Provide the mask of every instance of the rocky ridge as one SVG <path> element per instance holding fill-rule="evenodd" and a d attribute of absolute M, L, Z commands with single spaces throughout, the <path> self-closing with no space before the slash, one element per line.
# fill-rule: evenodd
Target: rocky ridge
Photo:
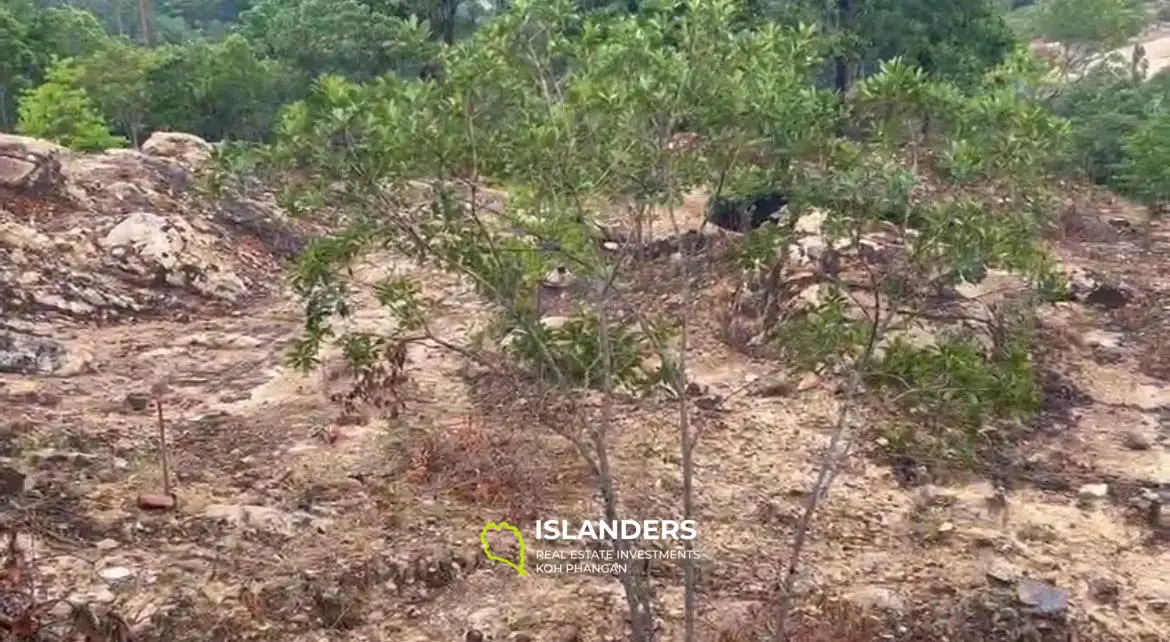
<path fill-rule="evenodd" d="M 0 135 L 0 316 L 4 325 L 0 340 L 0 371 L 49 373 L 66 366 L 47 336 L 62 326 L 187 315 L 234 306 L 276 291 L 283 260 L 294 254 L 303 241 L 284 223 L 271 203 L 219 203 L 195 194 L 193 170 L 210 156 L 211 145 L 187 134 L 155 133 L 139 150 L 113 150 L 97 155 L 75 154 L 50 143 L 16 136 Z"/>

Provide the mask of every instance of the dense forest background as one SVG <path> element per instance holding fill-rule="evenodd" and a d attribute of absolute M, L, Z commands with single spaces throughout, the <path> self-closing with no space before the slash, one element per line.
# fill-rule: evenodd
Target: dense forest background
<path fill-rule="evenodd" d="M 468 36 L 509 5 L 503 0 L 0 0 L 0 131 L 18 131 L 86 150 L 137 144 L 153 131 L 184 131 L 212 140 L 264 141 L 270 137 L 282 107 L 306 95 L 315 79 L 330 73 L 361 81 L 388 74 L 426 77 L 440 72 L 434 60 L 440 47 Z M 1137 0 L 1047 0 L 1039 6 L 1017 0 L 957 0 L 946 4 L 921 0 L 752 0 L 746 3 L 743 20 L 815 24 L 831 36 L 832 54 L 819 82 L 845 91 L 853 80 L 876 71 L 878 62 L 900 56 L 938 78 L 969 86 L 1027 39 L 1039 37 L 1065 44 L 1081 61 L 1128 41 L 1166 9 Z M 1134 60 L 1131 65 L 1102 66 L 1047 98 L 1050 108 L 1073 121 L 1077 142 L 1068 163 L 1101 183 L 1116 183 L 1125 139 L 1157 111 L 1168 86 L 1158 76 L 1153 83 L 1143 83 Z M 669 10 L 650 0 L 577 0 L 583 12 L 636 12 Z"/>

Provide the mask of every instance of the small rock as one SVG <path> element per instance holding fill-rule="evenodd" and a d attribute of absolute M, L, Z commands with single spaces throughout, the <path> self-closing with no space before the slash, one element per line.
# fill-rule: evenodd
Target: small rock
<path fill-rule="evenodd" d="M 497 608 L 485 607 L 474 612 L 468 616 L 468 629 L 482 635 L 482 639 L 493 640 L 498 639 L 508 631 L 504 618 Z"/>
<path fill-rule="evenodd" d="M 1086 345 L 1090 347 L 1098 347 L 1110 350 L 1115 350 L 1120 348 L 1124 337 L 1121 333 L 1115 332 L 1109 332 L 1098 330 L 1090 330 L 1083 335 L 1083 340 Z"/>
<path fill-rule="evenodd" d="M 1122 444 L 1125 448 L 1136 451 L 1142 451 L 1149 450 L 1152 446 L 1152 439 L 1141 431 L 1136 429 L 1128 429 L 1122 433 Z"/>
<path fill-rule="evenodd" d="M 93 593 L 91 597 L 92 601 L 97 603 L 106 604 L 112 603 L 116 600 L 116 596 L 113 592 L 106 588 L 100 588 Z"/>
<path fill-rule="evenodd" d="M 26 475 L 15 469 L 7 466 L 0 466 L 0 498 L 14 497 L 25 491 Z"/>
<path fill-rule="evenodd" d="M 1022 604 L 1032 607 L 1033 613 L 1037 615 L 1050 617 L 1062 615 L 1068 608 L 1069 602 L 1069 596 L 1068 592 L 1046 583 L 1032 580 L 1022 580 L 1017 587 L 1017 598 Z"/>
<path fill-rule="evenodd" d="M 174 495 L 156 494 L 141 494 L 137 500 L 137 504 L 140 509 L 147 510 L 168 510 L 172 508 L 176 505 L 176 499 Z"/>
<path fill-rule="evenodd" d="M 103 580 L 110 584 L 117 584 L 133 576 L 134 572 L 129 568 L 121 566 L 115 566 L 103 569 L 99 573 Z"/>
<path fill-rule="evenodd" d="M 99 550 L 108 551 L 117 548 L 120 544 L 115 540 L 107 538 L 97 542 L 96 546 Z"/>
<path fill-rule="evenodd" d="M 1005 584 L 1009 584 L 1013 583 L 1019 578 L 1020 574 L 1016 567 L 1002 559 L 996 559 L 991 564 L 986 573 L 989 578 Z"/>
<path fill-rule="evenodd" d="M 822 379 L 817 375 L 811 373 L 804 376 L 797 385 L 797 391 L 804 392 L 816 387 L 821 383 Z"/>
<path fill-rule="evenodd" d="M 149 395 L 142 393 L 132 393 L 125 395 L 124 404 L 132 410 L 138 412 L 144 411 L 149 405 L 150 399 Z"/>
<path fill-rule="evenodd" d="M 465 642 L 484 642 L 485 639 L 483 633 L 474 629 L 472 629 L 467 631 L 464 637 Z"/>
<path fill-rule="evenodd" d="M 1108 484 L 1101 483 L 1082 485 L 1078 492 L 1078 497 L 1082 500 L 1089 501 L 1107 498 L 1109 489 Z"/>
<path fill-rule="evenodd" d="M 542 284 L 547 288 L 562 289 L 566 288 L 571 284 L 572 276 L 564 266 L 558 266 L 547 274 Z"/>
<path fill-rule="evenodd" d="M 1088 580 L 1089 595 L 1096 601 L 1107 604 L 1111 604 L 1116 603 L 1120 595 L 1121 588 L 1119 583 L 1112 578 L 1104 575 L 1097 575 Z"/>
<path fill-rule="evenodd" d="M 844 599 L 863 609 L 898 613 L 905 612 L 907 608 L 907 602 L 894 591 L 883 587 L 870 585 L 851 591 L 845 595 Z"/>

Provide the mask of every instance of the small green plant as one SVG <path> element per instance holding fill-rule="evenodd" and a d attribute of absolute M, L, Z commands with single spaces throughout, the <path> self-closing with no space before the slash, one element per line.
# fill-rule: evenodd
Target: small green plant
<path fill-rule="evenodd" d="M 905 451 L 932 451 L 971 465 L 976 463 L 982 445 L 980 440 L 992 420 L 1027 418 L 1039 409 L 1040 396 L 1030 352 L 1026 343 L 1015 338 L 1002 355 L 989 355 L 982 344 L 970 337 L 952 337 L 929 346 L 919 347 L 897 338 L 888 345 L 867 374 L 867 381 L 877 393 L 896 400 L 896 405 L 910 414 L 919 424 L 914 434 L 902 433 L 900 440 Z"/>
<path fill-rule="evenodd" d="M 592 314 L 570 316 L 558 325 L 537 324 L 531 329 L 515 328 L 510 332 L 509 350 L 523 362 L 540 367 L 548 360 L 564 377 L 567 384 L 590 388 L 599 388 L 603 383 L 604 348 L 598 338 L 599 316 Z M 642 363 L 650 355 L 647 336 L 640 330 L 632 327 L 616 326 L 609 331 L 610 372 L 615 384 L 631 389 L 645 385 L 650 374 L 643 369 Z"/>
<path fill-rule="evenodd" d="M 25 135 L 47 139 L 73 149 L 84 151 L 98 151 L 114 147 L 124 147 L 128 141 L 111 133 L 107 124 L 95 105 L 85 91 L 76 86 L 80 76 L 78 70 L 69 60 L 57 60 L 48 73 L 45 83 L 25 93 L 21 98 L 18 109 L 19 113 L 18 132 Z"/>

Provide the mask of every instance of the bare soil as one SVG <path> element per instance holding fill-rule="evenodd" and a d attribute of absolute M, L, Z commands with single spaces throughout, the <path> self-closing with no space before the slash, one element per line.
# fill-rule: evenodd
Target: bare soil
<path fill-rule="evenodd" d="M 62 342 L 91 356 L 92 370 L 68 377 L 0 375 L 0 452 L 30 475 L 4 515 L 30 559 L 39 595 L 84 600 L 120 615 L 138 640 L 408 640 L 506 639 L 552 641 L 625 639 L 625 603 L 617 579 L 606 575 L 518 573 L 484 558 L 478 537 L 486 521 L 513 520 L 529 530 L 534 519 L 596 519 L 601 513 L 591 477 L 567 441 L 540 428 L 532 417 L 558 411 L 521 380 L 491 380 L 457 354 L 433 344 L 415 343 L 409 352 L 410 393 L 402 415 L 392 421 L 371 412 L 364 423 L 346 418 L 327 396 L 344 383 L 332 354 L 321 374 L 301 376 L 282 362 L 303 323 L 291 294 L 262 298 L 230 313 L 61 330 Z M 1170 552 L 1153 527 L 1127 506 L 1126 494 L 1170 484 L 1170 341 L 1170 227 L 1155 223 L 1151 251 L 1142 250 L 1137 208 L 1095 193 L 1070 199 L 1063 236 L 1052 241 L 1065 260 L 1105 273 L 1138 294 L 1115 310 L 1064 302 L 1044 319 L 1052 340 L 1050 420 L 1005 454 L 1006 511 L 996 506 L 991 479 L 974 474 L 907 482 L 901 470 L 880 459 L 856 455 L 841 475 L 817 521 L 798 587 L 801 640 L 1170 640 Z M 691 360 L 694 382 L 722 403 L 696 412 L 705 432 L 696 454 L 701 634 L 705 640 L 748 640 L 766 632 L 770 599 L 839 400 L 830 385 L 791 385 L 782 396 L 757 395 L 746 384 L 777 378 L 774 364 L 747 357 L 722 341 L 720 315 L 729 289 L 715 243 L 703 280 Z M 618 406 L 613 452 L 623 507 L 639 519 L 677 519 L 680 487 L 675 405 L 632 399 Z M 378 255 L 357 271 L 368 282 L 393 270 L 420 278 L 435 303 L 430 320 L 437 336 L 463 343 L 490 318 L 467 284 Z M 162 490 L 153 406 L 137 411 L 127 396 L 146 395 L 161 381 L 178 507 L 164 513 L 140 510 L 135 497 Z M 663 640 L 681 637 L 681 571 L 676 561 L 651 562 Z M 635 284 L 649 309 L 677 306 L 678 264 L 664 257 L 642 265 Z M 1034 617 L 1020 600 L 1021 577 L 1068 591 L 1069 607 L 1057 621 Z M 370 306 L 354 322 L 372 329 L 390 323 Z M 1108 483 L 1108 497 L 1080 499 L 1082 485 Z M 878 425 L 881 417 L 861 415 L 858 426 Z M 867 436 L 858 451 L 874 449 Z"/>

